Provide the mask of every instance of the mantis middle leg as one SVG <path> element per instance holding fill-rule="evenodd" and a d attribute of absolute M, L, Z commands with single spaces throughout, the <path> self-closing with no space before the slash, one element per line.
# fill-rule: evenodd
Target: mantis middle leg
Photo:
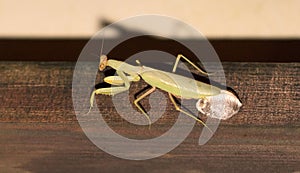
<path fill-rule="evenodd" d="M 134 101 L 135 106 L 145 115 L 149 122 L 149 125 L 151 125 L 151 121 L 148 115 L 141 107 L 138 102 L 150 94 L 155 91 L 156 87 L 152 87 L 152 88 L 143 94 L 135 100 Z"/>
<path fill-rule="evenodd" d="M 207 72 L 204 71 L 197 66 L 187 58 L 181 54 L 178 54 L 178 55 L 175 62 L 172 72 L 175 73 L 179 62 L 180 58 L 183 58 L 185 60 L 195 68 L 201 73 L 207 75 L 208 75 Z"/>

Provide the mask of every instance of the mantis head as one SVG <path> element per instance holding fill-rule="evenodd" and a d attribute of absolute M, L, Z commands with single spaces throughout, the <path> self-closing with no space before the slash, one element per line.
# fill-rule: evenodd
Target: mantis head
<path fill-rule="evenodd" d="M 231 117 L 238 112 L 242 104 L 238 98 L 232 93 L 228 91 L 224 90 L 221 90 L 221 93 L 217 95 L 212 96 L 208 96 L 204 98 L 199 99 L 196 104 L 198 111 L 210 117 L 225 120 Z"/>
<path fill-rule="evenodd" d="M 107 56 L 105 55 L 101 55 L 100 57 L 99 70 L 102 71 L 106 68 L 108 60 Z"/>

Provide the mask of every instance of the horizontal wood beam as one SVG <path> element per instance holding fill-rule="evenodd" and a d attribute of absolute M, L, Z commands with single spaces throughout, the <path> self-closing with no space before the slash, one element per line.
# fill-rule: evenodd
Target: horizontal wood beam
<path fill-rule="evenodd" d="M 218 54 L 221 61 L 242 62 L 300 62 L 300 40 L 296 39 L 295 40 L 291 39 L 208 39 Z M 77 38 L 73 39 L 65 38 L 54 38 L 50 39 L 46 38 L 30 38 L 26 39 L 0 38 L 0 60 L 5 61 L 76 61 L 83 48 L 88 41 L 88 38 Z M 127 46 L 134 45 L 136 49 L 124 49 L 124 46 L 113 54 L 118 54 L 119 61 L 126 59 L 122 56 L 122 52 L 128 54 L 135 54 L 137 50 L 141 51 L 141 50 L 158 48 L 162 50 L 167 51 L 173 54 L 176 54 L 178 50 L 184 50 L 176 45 L 174 49 L 169 48 L 175 43 L 171 41 L 150 41 L 146 39 L 142 39 L 138 40 L 126 42 Z M 114 40 L 107 40 L 104 42 L 108 43 Z M 187 40 L 191 42 L 197 42 L 197 40 Z"/>

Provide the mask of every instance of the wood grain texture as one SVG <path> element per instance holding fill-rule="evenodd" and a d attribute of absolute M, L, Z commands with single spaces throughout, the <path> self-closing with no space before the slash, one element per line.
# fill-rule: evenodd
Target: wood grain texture
<path fill-rule="evenodd" d="M 198 140 L 202 126 L 197 124 L 183 143 L 167 154 L 158 158 L 144 161 L 132 161 L 120 159 L 103 152 L 90 142 L 81 129 L 77 122 L 72 103 L 72 76 L 75 63 L 70 62 L 0 62 L 0 147 L 0 172 L 136 172 L 252 172 L 289 172 L 300 171 L 300 119 L 299 115 L 300 105 L 300 63 L 237 63 L 231 62 L 223 63 L 227 84 L 237 92 L 244 105 L 239 113 L 227 121 L 222 121 L 220 127 L 209 142 L 203 146 L 198 146 Z M 108 124 L 117 132 L 125 136 L 136 139 L 156 137 L 172 126 L 178 114 L 168 101 L 167 110 L 163 117 L 148 130 L 148 127 L 140 127 L 128 123 L 115 112 L 111 104 L 100 104 L 104 111 L 109 111 L 109 116 L 104 117 Z M 134 93 L 147 84 L 141 82 L 132 86 L 129 93 Z M 97 99 L 105 103 L 111 103 L 110 96 L 97 96 Z M 147 99 L 141 103 L 147 107 Z"/>

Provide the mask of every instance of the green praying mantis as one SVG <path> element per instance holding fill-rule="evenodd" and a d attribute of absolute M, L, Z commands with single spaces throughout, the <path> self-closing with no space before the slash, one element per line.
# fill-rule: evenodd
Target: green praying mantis
<path fill-rule="evenodd" d="M 181 54 L 179 54 L 176 59 L 172 72 L 167 72 L 142 65 L 139 60 L 136 60 L 137 66 L 132 65 L 118 60 L 108 59 L 106 55 L 100 55 L 99 71 L 103 71 L 108 66 L 116 70 L 117 76 L 109 76 L 104 78 L 105 82 L 116 86 L 112 87 L 95 89 L 92 93 L 90 99 L 90 111 L 93 106 L 94 99 L 96 94 L 113 95 L 129 90 L 131 82 L 138 82 L 141 78 L 152 87 L 143 94 L 134 100 L 134 104 L 143 114 L 148 120 L 150 126 L 151 122 L 149 116 L 139 105 L 139 101 L 152 93 L 158 88 L 168 93 L 170 99 L 176 110 L 194 119 L 205 126 L 211 131 L 201 119 L 180 108 L 177 104 L 174 98 L 175 97 L 183 99 L 198 99 L 196 106 L 199 112 L 207 116 L 214 118 L 226 120 L 238 112 L 242 104 L 238 98 L 234 94 L 229 91 L 221 89 L 215 86 L 204 83 L 175 73 L 181 57 L 201 73 L 207 75 L 206 73 L 187 58 Z M 181 81 L 179 83 L 175 81 Z"/>

